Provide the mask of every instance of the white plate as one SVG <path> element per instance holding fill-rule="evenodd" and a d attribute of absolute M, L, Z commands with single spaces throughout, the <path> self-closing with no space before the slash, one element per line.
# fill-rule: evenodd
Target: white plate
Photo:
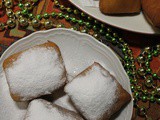
<path fill-rule="evenodd" d="M 2 65 L 3 61 L 9 56 L 15 53 L 26 49 L 36 45 L 41 44 L 47 41 L 48 40 L 56 43 L 60 48 L 66 67 L 67 71 L 71 76 L 75 76 L 95 61 L 96 61 L 103 65 L 106 69 L 110 71 L 127 91 L 131 94 L 130 85 L 129 79 L 120 61 L 113 51 L 108 47 L 101 43 L 92 37 L 86 34 L 71 30 L 62 28 L 60 29 L 54 29 L 46 31 L 42 31 L 36 32 L 22 39 L 15 43 L 5 51 L 0 60 L 0 65 Z M 133 102 L 131 101 L 123 110 L 116 120 L 130 120 L 132 115 L 133 106 Z M 11 116 L 12 120 L 14 120 L 15 115 L 10 114 L 16 112 L 11 109 L 6 110 L 7 106 L 5 108 L 1 102 L 3 98 L 2 94 L 0 92 L 0 119 L 4 118 L 6 114 L 1 114 L 5 111 L 7 111 L 7 116 Z M 2 85 L 1 86 L 0 91 L 4 92 Z M 11 98 L 10 98 L 9 102 L 12 102 L 11 104 L 14 104 Z M 5 102 L 4 99 L 3 102 Z M 1 80 L 0 83 L 2 82 Z M 9 120 L 11 119 L 6 119 Z"/>
<path fill-rule="evenodd" d="M 86 7 L 82 5 L 80 1 L 82 0 L 69 0 L 71 3 L 89 15 L 90 15 L 96 19 L 108 24 L 112 26 L 117 27 L 121 29 L 138 33 L 147 34 L 160 34 L 160 30 L 151 26 L 145 18 L 145 17 L 142 12 L 138 15 L 130 16 L 111 16 L 105 15 L 101 13 L 98 7 Z"/>

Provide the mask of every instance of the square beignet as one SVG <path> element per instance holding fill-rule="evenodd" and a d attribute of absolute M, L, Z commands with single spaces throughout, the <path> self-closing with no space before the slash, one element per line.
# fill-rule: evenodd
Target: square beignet
<path fill-rule="evenodd" d="M 160 0 L 142 0 L 141 3 L 142 1 L 142 6 L 143 12 L 145 16 L 150 23 L 156 27 L 159 27 L 160 29 L 160 12 L 159 14 L 160 8 Z"/>
<path fill-rule="evenodd" d="M 139 13 L 141 9 L 141 1 L 139 0 L 100 0 L 99 7 L 100 7 L 100 11 L 105 14 L 122 14 L 126 13 L 124 14 L 131 13 Z"/>
<path fill-rule="evenodd" d="M 47 101 L 41 99 L 37 99 L 37 100 L 30 101 L 32 102 L 30 103 L 25 117 L 24 120 L 85 120 L 79 116 L 81 115 L 79 115 L 74 112 L 61 107 L 57 105 L 51 103 Z"/>
<path fill-rule="evenodd" d="M 75 106 L 84 117 L 88 120 L 106 120 L 110 119 L 110 117 L 118 111 L 126 104 L 131 100 L 131 97 L 129 93 L 125 90 L 123 88 L 113 76 L 104 68 L 98 63 L 95 62 L 94 64 L 89 67 L 72 80 L 72 81 L 65 86 L 65 91 L 70 97 Z"/>
<path fill-rule="evenodd" d="M 11 97 L 16 101 L 26 101 L 39 97 L 43 95 L 51 94 L 54 91 L 63 86 L 66 82 L 66 71 L 61 54 L 59 48 L 55 43 L 51 42 L 48 42 L 43 44 L 35 46 L 31 48 L 21 52 L 12 55 L 5 60 L 3 64 L 4 71 L 6 76 L 7 82 L 9 86 Z"/>

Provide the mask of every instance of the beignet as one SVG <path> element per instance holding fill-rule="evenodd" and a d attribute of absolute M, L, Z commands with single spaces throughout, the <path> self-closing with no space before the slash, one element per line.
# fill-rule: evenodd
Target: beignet
<path fill-rule="evenodd" d="M 88 120 L 106 120 L 110 119 L 111 116 L 118 111 L 126 104 L 131 100 L 131 97 L 129 93 L 125 90 L 123 88 L 113 76 L 98 63 L 95 62 L 94 64 L 89 67 L 72 80 L 72 81 L 65 86 L 65 91 L 70 97 L 75 106 L 80 113 Z"/>
<path fill-rule="evenodd" d="M 37 99 L 37 100 L 30 101 L 32 102 L 30 103 L 25 117 L 24 120 L 82 120 L 84 119 L 79 116 L 79 115 L 74 112 L 63 108 L 57 105 L 51 103 L 47 101 L 41 99 Z"/>
<path fill-rule="evenodd" d="M 160 29 L 160 12 L 159 14 L 160 8 L 160 0 L 142 0 L 142 8 L 144 13 L 146 17 L 149 21 L 149 22 L 155 26 L 155 27 L 159 27 Z"/>
<path fill-rule="evenodd" d="M 139 13 L 141 9 L 141 4 L 140 0 L 100 0 L 99 7 L 100 7 L 100 11 L 105 14 L 119 14 L 126 13 L 124 14 L 129 13 Z"/>
<path fill-rule="evenodd" d="M 51 42 L 46 42 L 48 43 L 41 44 L 21 52 L 14 54 L 9 57 L 4 61 L 3 66 L 7 81 L 8 85 L 9 85 L 11 97 L 16 101 L 26 101 L 39 97 L 43 95 L 50 94 L 57 89 L 61 87 L 65 84 L 66 80 L 66 72 L 62 57 L 59 48 L 55 43 Z"/>

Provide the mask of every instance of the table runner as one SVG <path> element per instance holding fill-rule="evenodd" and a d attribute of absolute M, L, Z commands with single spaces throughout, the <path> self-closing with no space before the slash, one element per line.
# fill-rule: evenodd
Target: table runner
<path fill-rule="evenodd" d="M 128 44 L 131 49 L 132 49 L 133 53 L 135 59 L 143 52 L 145 47 L 149 46 L 153 46 L 159 44 L 160 42 L 160 37 L 158 36 L 146 35 L 142 35 L 135 33 L 128 32 L 123 30 L 120 30 L 116 28 L 111 28 L 115 31 L 121 35 L 125 40 Z M 17 25 L 14 29 L 7 29 L 5 30 L 0 32 L 0 55 L 2 55 L 5 50 L 13 43 L 26 36 L 38 30 L 32 28 L 31 26 L 27 27 L 28 28 L 23 28 Z M 38 4 L 34 9 L 33 13 L 36 14 L 42 14 L 46 12 L 50 13 L 50 12 L 54 11 L 56 12 L 60 12 L 60 9 L 54 6 L 54 2 L 51 0 L 41 0 Z M 139 101 L 139 105 L 146 106 L 148 109 L 147 115 L 154 120 L 160 119 L 160 104 L 155 103 L 145 102 Z M 153 57 L 153 59 L 151 63 L 151 67 L 154 73 L 157 73 L 160 77 L 160 56 L 158 57 Z M 5 10 L 0 10 L 0 22 L 6 22 L 8 18 L 7 18 Z M 70 27 L 75 25 L 73 24 L 71 24 L 67 21 L 63 19 L 59 20 L 54 20 L 53 18 L 53 21 L 57 23 L 61 23 L 65 24 L 66 27 Z M 119 50 L 120 49 L 118 49 L 108 42 L 103 42 L 112 48 L 117 54 L 118 55 L 123 58 L 123 56 Z M 136 109 L 134 109 L 133 117 L 131 117 L 135 120 L 144 120 L 145 118 L 138 115 L 138 113 Z M 73 7 L 68 1 L 60 0 L 60 3 L 66 6 Z M 15 8 L 14 6 L 14 11 L 18 10 L 20 8 L 16 6 Z M 159 81 L 156 83 L 160 85 L 160 81 Z M 137 68 L 139 67 L 137 63 L 136 64 Z"/>

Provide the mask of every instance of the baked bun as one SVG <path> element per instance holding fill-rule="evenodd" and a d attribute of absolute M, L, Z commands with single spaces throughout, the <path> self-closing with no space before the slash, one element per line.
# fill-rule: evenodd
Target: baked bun
<path fill-rule="evenodd" d="M 100 11 L 105 14 L 121 14 L 126 13 L 124 14 L 129 13 L 139 13 L 141 9 L 141 4 L 140 0 L 100 0 L 99 7 L 100 7 Z"/>
<path fill-rule="evenodd" d="M 72 81 L 65 86 L 65 91 L 70 97 L 75 106 L 80 113 L 88 120 L 107 120 L 111 118 L 111 116 L 121 109 L 121 108 L 131 100 L 131 97 L 129 93 L 125 90 L 123 88 L 113 76 L 104 68 L 98 63 L 95 62 L 94 64 L 89 67 L 72 80 Z"/>
<path fill-rule="evenodd" d="M 160 9 L 160 0 L 142 0 L 142 8 L 144 13 L 146 17 L 149 21 L 149 22 L 155 26 L 160 28 L 160 11 L 159 13 Z"/>
<path fill-rule="evenodd" d="M 37 100 L 30 101 L 32 102 L 30 103 L 25 117 L 24 120 L 82 120 L 84 119 L 79 116 L 79 115 L 74 112 L 63 108 L 55 104 L 53 104 L 47 101 L 41 99 L 37 99 Z"/>
<path fill-rule="evenodd" d="M 55 43 L 51 42 L 46 42 L 48 43 L 41 44 L 21 52 L 14 54 L 9 57 L 4 61 L 3 66 L 7 81 L 8 85 L 9 85 L 11 97 L 16 101 L 27 101 L 42 96 L 42 95 L 51 94 L 51 93 L 64 85 L 66 81 L 66 72 L 62 57 L 59 48 Z"/>

